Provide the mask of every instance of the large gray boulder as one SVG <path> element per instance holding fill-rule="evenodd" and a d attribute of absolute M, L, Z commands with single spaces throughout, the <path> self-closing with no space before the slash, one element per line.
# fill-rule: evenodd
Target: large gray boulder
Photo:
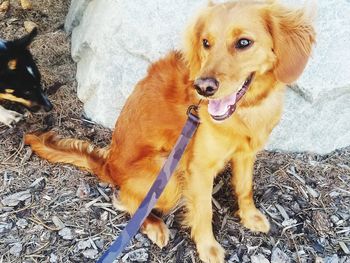
<path fill-rule="evenodd" d="M 188 20 L 198 9 L 206 4 L 207 0 L 154 0 L 150 1 L 138 0 L 72 0 L 71 8 L 66 21 L 66 31 L 72 31 L 72 57 L 77 63 L 78 96 L 84 102 L 86 114 L 94 120 L 108 127 L 112 128 L 124 103 L 137 81 L 145 76 L 148 65 L 162 56 L 172 49 L 181 47 L 182 33 Z M 268 149 L 277 149 L 291 151 L 308 151 L 324 153 L 350 145 L 350 20 L 348 15 L 350 11 L 350 2 L 345 0 L 319 0 L 316 22 L 318 41 L 314 54 L 304 74 L 295 87 L 287 92 L 285 113 L 280 124 L 273 132 Z M 301 6 L 303 1 L 284 0 Z"/>

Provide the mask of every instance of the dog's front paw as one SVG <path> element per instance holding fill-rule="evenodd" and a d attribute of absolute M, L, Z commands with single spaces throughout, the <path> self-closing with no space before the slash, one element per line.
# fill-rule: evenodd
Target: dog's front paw
<path fill-rule="evenodd" d="M 254 232 L 259 232 L 268 233 L 270 229 L 270 224 L 268 220 L 265 215 L 261 213 L 258 209 L 254 208 L 247 210 L 239 210 L 237 214 L 241 219 L 241 223 L 247 228 Z"/>
<path fill-rule="evenodd" d="M 225 262 L 224 257 L 225 259 L 225 251 L 218 242 L 214 239 L 215 240 L 207 241 L 197 242 L 197 249 L 200 259 L 205 263 L 223 263 Z"/>
<path fill-rule="evenodd" d="M 1 122 L 10 127 L 12 127 L 12 125 L 20 121 L 23 117 L 23 115 L 14 111 L 6 110 L 2 111 L 1 110 L 0 117 L 0 122 Z"/>

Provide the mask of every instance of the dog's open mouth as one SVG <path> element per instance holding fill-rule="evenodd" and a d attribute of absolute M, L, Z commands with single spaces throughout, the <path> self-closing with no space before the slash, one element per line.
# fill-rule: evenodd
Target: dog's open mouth
<path fill-rule="evenodd" d="M 222 99 L 210 99 L 209 102 L 208 107 L 208 111 L 212 118 L 217 121 L 223 121 L 230 117 L 235 111 L 237 102 L 244 96 L 253 80 L 254 74 L 255 73 L 251 73 L 248 78 L 247 78 L 243 84 L 241 89 L 236 93 L 236 92 Z"/>

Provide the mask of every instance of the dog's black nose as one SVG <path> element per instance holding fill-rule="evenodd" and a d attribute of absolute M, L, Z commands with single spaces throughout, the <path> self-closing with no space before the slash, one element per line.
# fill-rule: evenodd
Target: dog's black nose
<path fill-rule="evenodd" d="M 214 95 L 217 91 L 219 87 L 219 82 L 214 78 L 199 78 L 194 82 L 194 86 L 198 93 L 199 94 L 206 97 L 210 97 Z"/>

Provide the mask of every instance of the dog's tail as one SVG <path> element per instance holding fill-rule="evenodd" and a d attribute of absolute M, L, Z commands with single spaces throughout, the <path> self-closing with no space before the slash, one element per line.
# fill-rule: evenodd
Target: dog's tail
<path fill-rule="evenodd" d="M 97 149 L 91 144 L 89 142 L 75 139 L 61 139 L 53 132 L 48 132 L 40 135 L 30 134 L 25 135 L 25 144 L 30 145 L 32 149 L 36 154 L 52 163 L 62 163 L 71 164 L 88 171 L 98 176 L 102 181 L 113 184 L 113 180 L 104 169 L 109 150 L 108 148 L 103 148 Z"/>

